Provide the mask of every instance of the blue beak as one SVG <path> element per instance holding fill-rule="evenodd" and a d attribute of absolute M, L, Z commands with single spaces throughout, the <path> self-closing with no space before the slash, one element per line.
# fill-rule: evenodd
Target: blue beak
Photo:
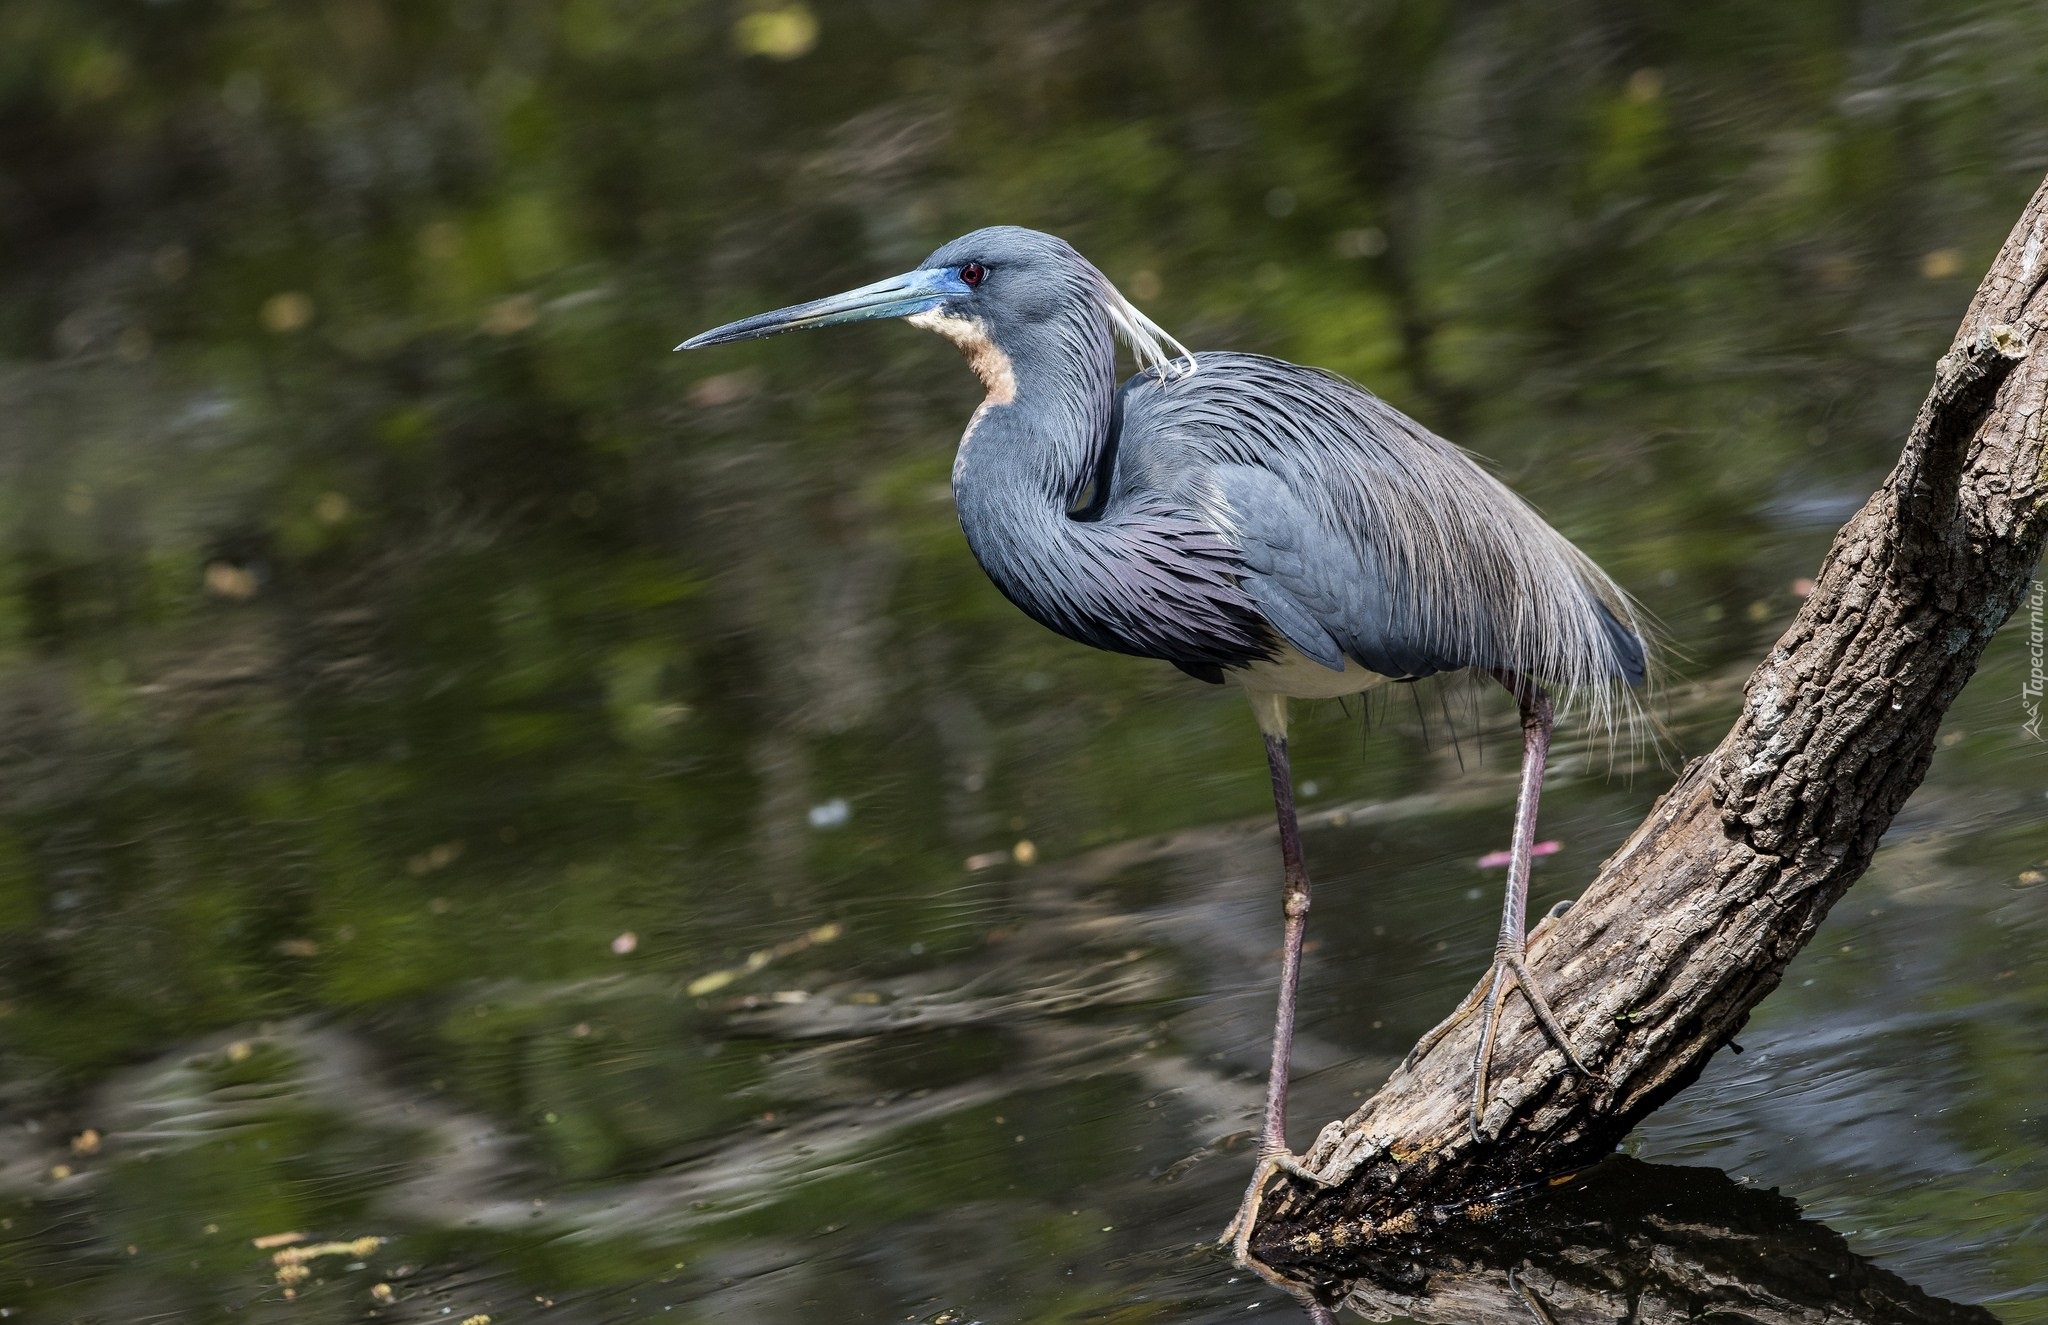
<path fill-rule="evenodd" d="M 921 269 L 837 295 L 749 317 L 696 335 L 674 348 L 684 350 L 763 337 L 788 331 L 860 321 L 910 316 L 933 309 L 972 290 L 951 267 Z"/>

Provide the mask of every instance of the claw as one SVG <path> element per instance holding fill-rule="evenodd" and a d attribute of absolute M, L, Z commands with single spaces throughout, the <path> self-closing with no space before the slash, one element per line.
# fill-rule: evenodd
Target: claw
<path fill-rule="evenodd" d="M 1518 985 L 1528 1000 L 1542 1029 L 1564 1056 L 1574 1073 L 1606 1085 L 1606 1079 L 1586 1065 L 1577 1055 L 1559 1021 L 1536 985 L 1533 975 L 1524 959 L 1518 956 L 1510 959 L 1509 964 Z"/>
<path fill-rule="evenodd" d="M 1483 1117 L 1487 1100 L 1491 1061 L 1500 1013 L 1505 1000 L 1507 969 L 1497 958 L 1491 970 L 1484 1005 L 1486 1009 L 1479 1044 L 1475 1050 L 1470 1118 L 1472 1134 L 1475 1141 L 1484 1140 Z"/>
<path fill-rule="evenodd" d="M 1457 1009 L 1421 1038 L 1404 1059 L 1399 1070 L 1404 1072 L 1412 1070 L 1414 1064 L 1429 1053 L 1444 1039 L 1461 1026 L 1478 1010 L 1481 996 L 1476 988 Z"/>
<path fill-rule="evenodd" d="M 1555 1317 L 1541 1297 L 1520 1278 L 1514 1268 L 1510 1267 L 1507 1273 L 1507 1281 L 1511 1289 L 1522 1298 L 1538 1325 L 1557 1325 Z"/>
<path fill-rule="evenodd" d="M 1231 1246 L 1235 1261 L 1241 1265 L 1250 1265 L 1249 1240 L 1261 1209 L 1265 1187 L 1278 1169 L 1277 1157 L 1262 1154 L 1255 1167 L 1254 1174 L 1237 1211 L 1219 1239 L 1219 1244 Z"/>
<path fill-rule="evenodd" d="M 1267 1282 L 1295 1297 L 1314 1325 L 1337 1325 L 1337 1316 L 1304 1286 L 1288 1279 L 1254 1259 L 1250 1254 L 1249 1241 L 1257 1222 L 1267 1185 L 1276 1173 L 1285 1172 L 1319 1186 L 1331 1186 L 1337 1181 L 1307 1167 L 1297 1156 L 1283 1150 L 1263 1151 L 1239 1209 L 1219 1240 L 1219 1244 L 1230 1246 L 1237 1264 L 1254 1272 Z"/>
<path fill-rule="evenodd" d="M 1547 1038 L 1560 1050 L 1572 1072 L 1590 1081 L 1609 1085 L 1605 1077 L 1588 1067 L 1577 1054 L 1521 955 L 1506 953 L 1496 955 L 1485 1000 L 1486 1016 L 1479 1046 L 1475 1052 L 1471 1123 L 1474 1141 L 1485 1140 L 1483 1117 L 1488 1097 L 1490 1066 L 1499 1020 L 1511 983 L 1522 992 Z"/>
<path fill-rule="evenodd" d="M 1249 1240 L 1258 1219 L 1267 1185 L 1277 1173 L 1284 1172 L 1320 1187 L 1334 1185 L 1331 1179 L 1304 1164 L 1299 1157 L 1285 1151 L 1268 1151 L 1261 1153 L 1250 1184 L 1235 1215 L 1219 1239 L 1219 1245 L 1230 1245 L 1238 1263 L 1247 1266 L 1255 1265 L 1249 1253 Z"/>

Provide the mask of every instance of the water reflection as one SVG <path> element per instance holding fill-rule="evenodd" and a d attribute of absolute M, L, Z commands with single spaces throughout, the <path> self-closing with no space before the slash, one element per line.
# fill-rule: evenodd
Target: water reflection
<path fill-rule="evenodd" d="M 144 1301 L 191 1316 L 291 1299 L 493 1315 L 549 1301 L 595 1320 L 636 1319 L 653 1304 L 720 1318 L 788 1319 L 824 1308 L 1001 1319 L 1021 1305 L 1058 1319 L 1131 1309 L 1164 1320 L 1296 1310 L 1286 1297 L 1232 1270 L 1208 1242 L 1249 1161 L 1266 999 L 1269 830 L 1250 822 L 1118 844 L 1049 867 L 990 866 L 1010 900 L 1003 923 L 945 961 L 858 969 L 829 928 L 803 932 L 727 968 L 458 982 L 441 995 L 350 1018 L 304 1016 L 222 1032 L 109 1074 L 60 1113 L 31 1115 L 9 1130 L 4 1182 L 23 1202 L 11 1245 L 35 1305 L 115 1314 Z M 1840 1238 L 1713 1172 L 1618 1162 L 1503 1220 L 1367 1261 L 1337 1263 L 1360 1310 L 1425 1319 L 1525 1318 L 1529 1291 L 1556 1317 L 1734 1310 L 1773 1320 L 1833 1313 L 1874 1321 L 1982 1318 L 1927 1298 L 1854 1256 Z M 1307 1019 L 1303 1116 L 1333 1117 L 1385 1075 L 1436 1007 L 1428 996 L 1349 1007 L 1343 968 L 1370 963 L 1387 988 L 1457 990 L 1486 959 L 1485 897 L 1463 900 L 1455 881 L 1480 877 L 1468 858 L 1405 858 L 1405 843 L 1465 841 L 1509 803 L 1512 746 L 1502 738 L 1498 769 L 1472 775 L 1460 795 L 1340 805 L 1314 816 L 1311 849 L 1332 865 L 1317 966 L 1330 986 Z M 1635 810 L 1601 782 L 1567 787 L 1553 823 L 1572 839 L 1624 831 Z M 1730 1138 L 1828 1136 L 1822 1113 L 1868 1089 L 1780 1099 L 1781 1120 L 1727 1127 Z M 1751 1037 L 1748 1063 L 1778 1065 L 1802 1029 Z M 1651 1152 L 1701 1148 L 1661 1120 L 1648 1136 Z M 290 1248 L 374 1241 L 316 1258 L 294 1279 Z M 1721 1082 L 1711 1113 L 1742 1109 L 1743 1084 Z M 1881 1053 L 1843 1065 L 1853 1079 L 1884 1075 Z M 1888 1135 L 1884 1117 L 1866 1112 L 1840 1129 Z"/>
<path fill-rule="evenodd" d="M 1801 1217 L 1797 1206 L 1783 1195 L 1740 1187 L 1716 1170 L 1647 1164 L 1616 1157 L 1492 1224 L 1418 1238 L 1414 1248 L 1344 1259 L 1343 1306 L 1368 1318 L 1515 1325 L 1553 1325 L 1572 1320 L 1663 1322 L 1722 1318 L 1761 1322 L 1844 1320 L 1867 1322 L 1989 1325 L 1998 1318 L 1982 1308 L 1937 1299 L 1852 1252 L 1838 1233 Z"/>
<path fill-rule="evenodd" d="M 13 0 L 0 13 L 0 1128 L 0 1309 L 37 1319 L 395 1318 L 1006 1320 L 1294 1318 L 1293 1304 L 1207 1250 L 1245 1177 L 1277 928 L 1255 737 L 1236 697 L 1050 638 L 1003 603 L 965 554 L 945 489 L 951 446 L 975 393 L 946 350 L 911 332 L 737 349 L 717 370 L 666 353 L 688 331 L 890 271 L 976 224 L 1006 220 L 1066 233 L 1182 338 L 1335 366 L 1484 454 L 1663 617 L 1676 646 L 1672 755 L 1717 736 L 1742 673 L 1790 614 L 1841 509 L 1885 468 L 1977 271 L 2038 179 L 2048 104 L 2041 13 L 1908 3 L 1839 23 L 1797 5 L 1644 16 L 1552 4 L 1160 7 L 564 3 L 111 5 Z M 2048 749 L 2017 734 L 2021 640 L 2006 635 L 1954 714 L 1927 788 L 1743 1042 L 1631 1142 L 1640 1158 L 1709 1165 L 1792 1194 L 1876 1261 L 1939 1294 L 2033 1321 L 2048 1311 L 2048 1141 L 2038 1100 L 2048 1020 Z M 1296 740 L 1320 887 L 1299 1050 L 1301 1128 L 1346 1111 L 1484 966 L 1513 745 L 1498 708 L 1455 690 L 1438 706 L 1319 711 Z M 1535 905 L 1573 893 L 1664 782 L 1656 763 L 1579 746 L 1560 753 Z"/>

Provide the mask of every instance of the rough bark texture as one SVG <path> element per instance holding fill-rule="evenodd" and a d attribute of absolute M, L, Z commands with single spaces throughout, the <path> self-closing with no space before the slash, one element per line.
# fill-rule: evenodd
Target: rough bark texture
<path fill-rule="evenodd" d="M 1328 1125 L 1303 1160 L 1333 1185 L 1277 1182 L 1251 1248 L 1265 1265 L 1315 1284 L 1345 1277 L 1364 1250 L 1489 1216 L 1502 1197 L 1606 1155 L 1634 1124 L 1692 1081 L 1773 988 L 1834 903 L 1866 868 L 1881 836 L 1928 769 L 1940 720 L 2025 592 L 2048 533 L 2048 484 L 2041 427 L 2048 353 L 2027 354 L 2048 315 L 2048 184 L 2036 193 L 1973 301 L 1891 476 L 1835 539 L 1806 606 L 1749 680 L 1740 719 L 1712 753 L 1694 761 L 1568 913 L 1534 932 L 1529 956 L 1579 1054 L 1605 1081 L 1572 1078 L 1517 997 L 1504 1014 L 1483 1141 L 1473 1139 L 1467 1111 L 1478 1020 L 1473 1017 L 1346 1119 Z"/>
<path fill-rule="evenodd" d="M 1435 1325 L 1555 1325 L 1575 1321 L 1627 1321 L 1643 1325 L 1678 1324 L 1713 1319 L 1771 1325 L 1996 1325 L 1991 1312 L 1935 1298 L 1853 1253 L 1843 1238 L 1824 1225 L 1804 1220 L 1791 1199 L 1739 1186 L 1718 1170 L 1646 1164 L 1614 1157 L 1546 1202 L 1538 1219 L 1456 1227 L 1434 1242 L 1421 1260 L 1388 1246 L 1362 1257 L 1342 1304 L 1373 1319 L 1400 1317 Z"/>

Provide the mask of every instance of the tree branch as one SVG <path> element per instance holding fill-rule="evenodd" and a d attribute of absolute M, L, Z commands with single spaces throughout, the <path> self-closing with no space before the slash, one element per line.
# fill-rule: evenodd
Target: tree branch
<path fill-rule="evenodd" d="M 1534 931 L 1530 957 L 1579 1053 L 1605 1080 L 1574 1078 L 1517 998 L 1502 1018 L 1483 1139 L 1474 1139 L 1466 1113 L 1478 1018 L 1450 1034 L 1346 1119 L 1328 1124 L 1304 1160 L 1329 1186 L 1288 1178 L 1269 1198 L 1251 1249 L 1265 1265 L 1311 1283 L 1335 1283 L 1368 1254 L 1490 1217 L 1504 1193 L 1531 1188 L 1606 1155 L 1637 1122 L 1695 1079 L 1713 1054 L 1734 1036 L 1869 859 L 1930 763 L 1940 720 L 2023 595 L 2048 533 L 2048 476 L 2041 423 L 2048 386 L 2048 354 L 2027 355 L 2048 315 L 2048 183 L 2032 199 L 1972 302 L 1891 476 L 1835 538 L 1809 600 L 1748 682 L 1740 718 L 1712 753 L 1694 761 L 1568 913 Z M 1349 1230 L 1341 1251 L 1331 1234 Z"/>

